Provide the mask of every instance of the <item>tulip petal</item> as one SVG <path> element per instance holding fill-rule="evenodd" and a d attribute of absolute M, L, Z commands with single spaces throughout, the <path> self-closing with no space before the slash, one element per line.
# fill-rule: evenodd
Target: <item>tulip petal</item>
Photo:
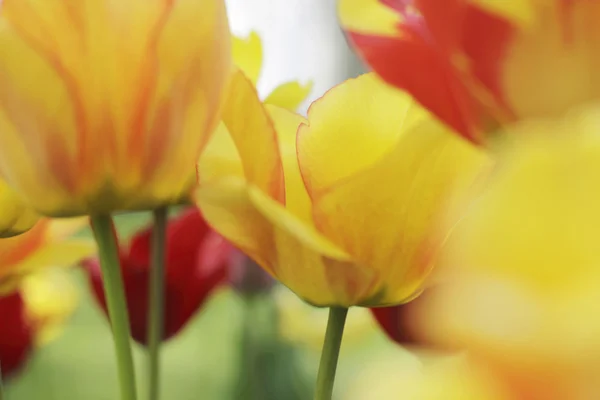
<path fill-rule="evenodd" d="M 412 124 L 406 117 L 418 119 L 417 113 L 408 112 L 414 105 L 414 101 L 408 96 L 386 85 L 371 73 L 345 82 L 337 86 L 311 105 L 308 115 L 309 123 L 299 127 L 297 140 L 298 150 L 298 161 L 307 190 L 312 196 L 374 164 L 391 149 L 400 136 L 404 124 Z M 338 151 L 342 142 L 345 151 Z"/>
<path fill-rule="evenodd" d="M 337 246 L 311 226 L 298 219 L 281 205 L 254 188 L 249 188 L 249 199 L 259 213 L 273 225 L 275 246 L 277 252 L 276 277 L 298 295 L 311 304 L 322 306 L 343 306 L 347 307 L 361 303 L 372 291 L 373 285 L 376 281 L 373 271 L 361 267 L 352 260 L 347 253 Z"/>
<path fill-rule="evenodd" d="M 306 100 L 312 90 L 313 86 L 312 82 L 303 85 L 294 81 L 285 83 L 275 88 L 267 97 L 264 102 L 266 104 L 271 104 L 294 111 Z"/>
<path fill-rule="evenodd" d="M 233 59 L 234 63 L 251 81 L 255 86 L 258 81 L 262 65 L 263 56 L 263 52 L 261 40 L 258 34 L 253 31 L 245 38 L 233 37 L 232 47 Z"/>
<path fill-rule="evenodd" d="M 284 195 L 284 179 L 276 131 L 253 85 L 241 71 L 237 70 L 232 75 L 230 86 L 230 92 L 225 105 L 222 116 L 224 124 L 227 128 L 236 147 L 243 166 L 245 176 L 248 181 L 268 193 L 274 198 L 283 201 Z"/>
<path fill-rule="evenodd" d="M 455 137 L 449 129 L 429 116 L 416 105 L 402 115 L 408 122 L 397 121 L 398 106 L 385 91 L 372 91 L 368 103 L 381 107 L 377 119 L 371 113 L 354 111 L 368 93 L 357 90 L 348 93 L 349 86 L 340 85 L 320 100 L 327 105 L 328 96 L 337 101 L 329 114 L 316 112 L 321 105 L 315 104 L 315 112 L 309 115 L 310 125 L 300 130 L 298 139 L 300 165 L 313 202 L 313 213 L 317 229 L 352 256 L 358 264 L 367 265 L 380 275 L 380 283 L 393 282 L 389 288 L 382 287 L 386 295 L 377 304 L 391 304 L 409 300 L 417 293 L 432 266 L 432 260 L 441 244 L 435 228 L 435 222 L 453 197 L 467 189 L 475 180 L 486 160 L 484 155 L 459 138 Z M 346 160 L 333 146 L 339 145 L 342 135 L 357 148 L 357 156 Z M 354 123 L 340 126 L 338 114 L 351 109 Z M 334 180 L 323 174 L 319 175 L 321 182 L 314 178 L 321 171 L 334 171 Z M 349 166 L 346 171 L 336 172 L 345 161 Z M 322 150 L 318 150 L 323 142 L 329 145 Z M 388 104 L 397 105 L 387 109 Z"/>
<path fill-rule="evenodd" d="M 380 0 L 340 0 L 338 3 L 338 13 L 341 24 L 348 30 L 359 33 L 374 34 L 381 36 L 398 36 L 398 27 L 402 20 L 402 16 L 397 12 Z"/>
<path fill-rule="evenodd" d="M 12 265 L 7 269 L 6 274 L 0 277 L 0 293 L 4 293 L 9 292 L 15 289 L 23 277 L 39 269 L 49 266 L 71 267 L 83 259 L 92 255 L 96 252 L 96 247 L 93 242 L 86 240 L 82 240 L 72 239 L 44 245 L 43 247 L 29 255 L 17 264 Z"/>
<path fill-rule="evenodd" d="M 47 268 L 27 277 L 20 287 L 26 306 L 28 317 L 34 326 L 36 343 L 39 346 L 45 345 L 57 337 L 62 331 L 67 318 L 75 311 L 79 297 L 76 287 L 63 270 L 53 268 Z"/>
<path fill-rule="evenodd" d="M 5 238 L 17 235 L 27 231 L 33 227 L 40 217 L 35 211 L 23 203 L 22 199 L 11 189 L 5 183 L 0 180 L 0 204 L 3 210 L 0 216 L 0 238 Z"/>

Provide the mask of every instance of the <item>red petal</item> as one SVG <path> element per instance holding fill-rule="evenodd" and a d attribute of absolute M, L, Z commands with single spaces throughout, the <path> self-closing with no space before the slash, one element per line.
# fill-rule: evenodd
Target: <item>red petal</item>
<path fill-rule="evenodd" d="M 4 297 L 0 297 L 0 314 L 1 318 L 0 341 L 0 361 L 3 377 L 8 377 L 16 373 L 24 364 L 27 360 L 33 346 L 33 339 L 34 333 L 26 315 L 25 305 L 20 292 L 16 292 Z"/>

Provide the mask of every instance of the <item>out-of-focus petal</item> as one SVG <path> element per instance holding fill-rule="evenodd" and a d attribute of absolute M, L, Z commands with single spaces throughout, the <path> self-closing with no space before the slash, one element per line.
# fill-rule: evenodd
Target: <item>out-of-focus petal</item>
<path fill-rule="evenodd" d="M 271 104 L 291 110 L 295 110 L 306 100 L 313 88 L 313 83 L 302 84 L 294 81 L 285 83 L 275 88 L 267 97 L 264 102 L 266 104 Z"/>
<path fill-rule="evenodd" d="M 2 181 L 0 181 L 0 204 L 4 210 L 0 216 L 0 238 L 4 238 L 14 236 L 22 233 L 32 228 L 40 217 L 34 210 L 26 205 L 19 196 Z"/>
<path fill-rule="evenodd" d="M 63 270 L 55 268 L 46 268 L 25 278 L 20 287 L 26 306 L 27 316 L 30 321 L 35 332 L 35 341 L 38 346 L 43 346 L 57 337 L 62 331 L 67 320 L 75 311 L 79 298 L 78 291 L 68 275 Z"/>
<path fill-rule="evenodd" d="M 596 239 L 600 234 L 600 190 L 596 184 L 600 171 L 600 140 L 597 133 L 600 128 L 600 112 L 595 108 L 571 113 L 563 119 L 524 122 L 504 133 L 514 140 L 499 149 L 497 169 L 474 202 L 469 203 L 448 240 L 444 260 L 451 268 L 446 278 L 453 278 L 423 315 L 421 322 L 427 334 L 443 343 L 449 343 L 470 349 L 502 369 L 523 379 L 542 376 L 541 381 L 559 385 L 571 379 L 583 379 L 586 373 L 597 370 L 600 360 L 600 325 L 595 317 L 600 311 L 600 295 L 597 288 L 599 256 Z"/>
<path fill-rule="evenodd" d="M 262 66 L 263 52 L 261 40 L 259 36 L 256 32 L 251 32 L 247 37 L 243 38 L 234 36 L 232 43 L 233 60 L 235 65 L 250 79 L 253 84 L 257 84 Z"/>
<path fill-rule="evenodd" d="M 381 0 L 342 0 L 338 2 L 338 14 L 342 25 L 347 29 L 353 32 L 392 37 L 398 35 L 398 26 L 403 19 L 401 15 Z"/>
<path fill-rule="evenodd" d="M 16 291 L 5 296 L 0 296 L 0 321 L 2 321 L 2 329 L 0 332 L 0 361 L 2 365 L 2 370 L 3 378 L 5 379 L 15 375 L 27 360 L 34 346 L 34 333 L 27 315 L 25 303 L 20 292 Z"/>
<path fill-rule="evenodd" d="M 452 41 L 457 35 L 436 35 L 431 33 L 429 24 L 425 22 L 418 9 L 404 1 L 364 0 L 339 0 L 338 11 L 342 25 L 359 54 L 370 67 L 387 82 L 410 93 L 420 103 L 457 131 L 474 141 L 479 141 L 480 110 L 461 77 L 461 73 L 454 64 L 461 61 L 460 55 L 451 56 L 445 49 L 446 44 L 441 43 L 439 39 Z M 444 6 L 446 21 L 453 21 L 453 6 L 449 2 Z"/>

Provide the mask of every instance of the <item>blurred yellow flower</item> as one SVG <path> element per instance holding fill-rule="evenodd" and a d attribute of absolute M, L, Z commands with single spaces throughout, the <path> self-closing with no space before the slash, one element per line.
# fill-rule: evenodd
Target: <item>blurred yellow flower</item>
<path fill-rule="evenodd" d="M 282 286 L 277 286 L 274 290 L 274 296 L 279 313 L 280 335 L 289 341 L 305 346 L 318 352 L 322 349 L 328 317 L 328 309 L 311 306 L 300 299 L 288 289 Z M 345 324 L 343 340 L 344 349 L 360 345 L 364 340 L 377 331 L 376 325 L 368 309 L 357 309 L 349 313 Z"/>
<path fill-rule="evenodd" d="M 482 153 L 450 133 L 446 127 L 433 119 L 406 95 L 389 88 L 370 73 L 346 82 L 333 89 L 311 106 L 307 120 L 284 109 L 260 103 L 250 81 L 239 72 L 233 76 L 231 95 L 224 110 L 223 123 L 215 133 L 198 165 L 199 187 L 197 201 L 205 217 L 214 228 L 307 302 L 321 306 L 381 305 L 405 302 L 418 294 L 431 268 L 443 235 L 433 235 L 436 220 L 445 207 L 469 187 L 488 161 Z"/>
<path fill-rule="evenodd" d="M 105 0 L 8 0 L 3 2 L 0 20 L 0 87 L 0 175 L 40 213 L 50 216 L 71 216 L 112 212 L 117 210 L 146 209 L 179 202 L 187 198 L 194 183 L 194 165 L 201 150 L 219 118 L 219 111 L 230 68 L 230 35 L 223 0 L 188 1 Z"/>
<path fill-rule="evenodd" d="M 416 400 L 534 400 L 515 397 L 492 375 L 485 373 L 483 368 L 469 362 L 461 356 L 442 357 L 425 365 L 416 365 L 415 361 L 404 360 L 398 361 L 388 360 L 366 367 L 352 384 L 346 392 L 345 400 L 365 400 L 369 399 L 386 400 L 401 400 L 405 399 Z"/>
<path fill-rule="evenodd" d="M 248 77 L 255 86 L 258 82 L 262 68 L 263 54 L 262 43 L 260 38 L 256 32 L 252 32 L 245 38 L 233 37 L 232 47 L 234 64 Z M 265 104 L 271 104 L 291 110 L 296 110 L 299 106 L 307 97 L 313 88 L 312 81 L 304 85 L 294 81 L 284 83 L 277 87 L 268 95 L 264 101 Z"/>
<path fill-rule="evenodd" d="M 429 303 L 419 318 L 425 334 L 440 342 L 462 347 L 483 360 L 521 394 L 519 399 L 597 399 L 600 393 L 596 388 L 600 357 L 600 292 L 600 253 L 597 246 L 600 233 L 600 139 L 600 109 L 593 107 L 585 110 L 573 111 L 562 119 L 526 121 L 506 132 L 512 140 L 504 143 L 498 154 L 498 168 L 471 203 L 450 236 L 444 256 L 443 278 L 448 282 Z"/>
<path fill-rule="evenodd" d="M 39 219 L 39 215 L 24 203 L 14 191 L 10 188 L 4 182 L 0 180 L 0 204 L 2 211 L 0 214 L 0 238 L 6 238 L 20 234 L 32 228 Z"/>
<path fill-rule="evenodd" d="M 52 267 L 48 267 L 35 272 L 24 278 L 19 288 L 24 300 L 28 317 L 35 332 L 35 341 L 38 346 L 45 345 L 60 335 L 68 318 L 72 315 L 76 308 L 79 298 L 77 290 L 74 283 L 63 269 Z"/>
<path fill-rule="evenodd" d="M 93 254 L 96 250 L 94 243 L 87 239 L 70 238 L 70 236 L 85 226 L 87 220 L 83 218 L 53 220 L 43 218 L 32 229 L 18 236 L 0 239 L 0 294 L 15 290 L 25 276 L 35 271 L 49 267 L 64 267 L 73 265 L 80 260 Z"/>

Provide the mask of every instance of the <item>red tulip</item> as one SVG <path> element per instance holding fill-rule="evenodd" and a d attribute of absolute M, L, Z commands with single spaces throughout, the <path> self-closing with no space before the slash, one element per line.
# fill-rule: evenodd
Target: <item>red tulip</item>
<path fill-rule="evenodd" d="M 438 350 L 452 350 L 450 346 L 440 343 L 432 337 L 427 336 L 420 327 L 420 324 L 423 312 L 423 308 L 427 307 L 432 297 L 438 290 L 433 287 L 426 290 L 418 297 L 410 302 L 394 306 L 388 307 L 371 308 L 373 315 L 382 329 L 387 335 L 392 340 L 403 346 L 415 346 L 431 348 Z"/>
<path fill-rule="evenodd" d="M 198 211 L 194 209 L 186 212 L 168 222 L 166 237 L 164 340 L 169 339 L 180 331 L 212 292 L 225 281 L 232 248 L 222 237 L 210 229 Z M 134 236 L 128 249 L 121 248 L 121 266 L 124 282 L 132 336 L 138 342 L 144 344 L 146 339 L 148 308 L 148 286 L 150 267 L 152 227 L 148 227 Z M 88 272 L 93 293 L 106 313 L 106 307 L 99 261 L 95 258 L 86 260 L 84 264 Z"/>
<path fill-rule="evenodd" d="M 23 364 L 27 361 L 29 355 L 34 345 L 34 333 L 31 322 L 27 316 L 25 303 L 21 293 L 17 291 L 10 294 L 4 297 L 0 297 L 0 312 L 2 328 L 0 330 L 0 366 L 4 379 L 18 371 Z"/>

